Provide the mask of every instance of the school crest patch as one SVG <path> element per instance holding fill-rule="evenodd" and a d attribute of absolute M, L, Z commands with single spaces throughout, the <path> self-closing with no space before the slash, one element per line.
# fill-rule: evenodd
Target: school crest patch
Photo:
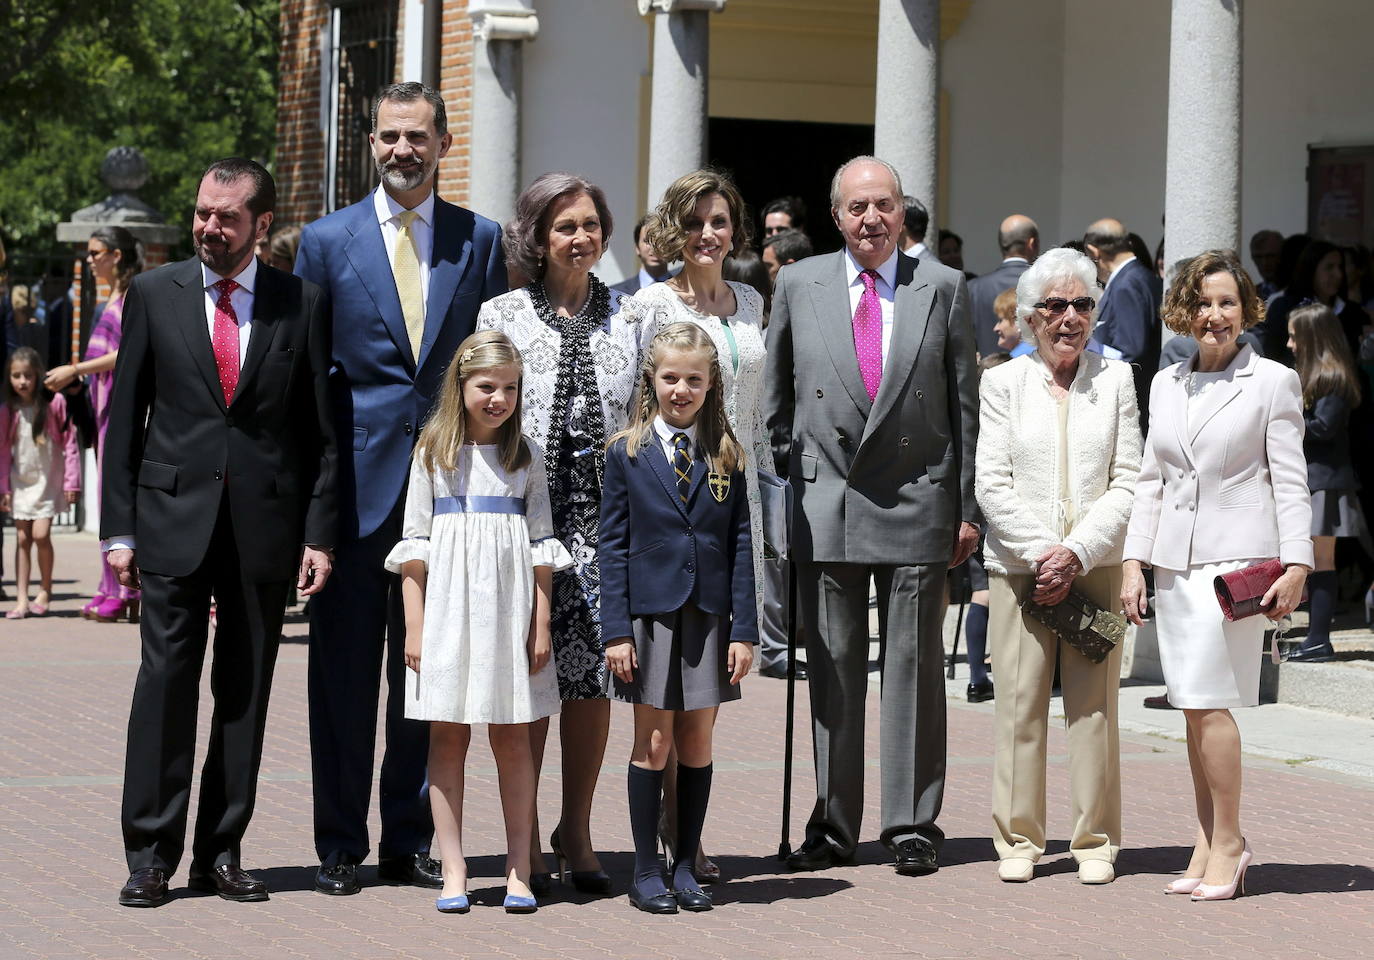
<path fill-rule="evenodd" d="M 708 486 L 712 495 L 717 502 L 724 503 L 729 494 L 731 485 L 731 475 L 713 472 L 709 472 L 707 480 Z"/>

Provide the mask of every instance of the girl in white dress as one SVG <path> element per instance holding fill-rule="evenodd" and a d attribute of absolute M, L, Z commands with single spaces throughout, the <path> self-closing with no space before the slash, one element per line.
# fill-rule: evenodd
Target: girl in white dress
<path fill-rule="evenodd" d="M 443 853 L 443 888 L 435 906 L 442 912 L 467 912 L 467 879 L 461 832 L 465 761 L 473 723 L 486 723 L 497 768 L 507 836 L 506 912 L 532 912 L 538 907 L 530 888 L 530 848 L 536 777 L 527 724 L 557 712 L 560 697 L 550 659 L 549 617 L 552 571 L 570 566 L 572 557 L 554 536 L 542 452 L 521 434 L 519 409 L 522 369 L 520 354 L 502 333 L 484 332 L 466 338 L 448 370 L 437 408 L 426 425 L 411 468 L 402 540 L 387 556 L 387 569 L 401 574 L 406 622 L 407 718 L 431 721 L 429 760 L 430 796 L 437 838 Z"/>

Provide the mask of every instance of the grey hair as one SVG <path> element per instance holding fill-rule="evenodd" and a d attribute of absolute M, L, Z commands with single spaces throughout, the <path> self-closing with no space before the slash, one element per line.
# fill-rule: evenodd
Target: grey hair
<path fill-rule="evenodd" d="M 1031 266 L 1021 274 L 1016 287 L 1016 311 L 1017 323 L 1023 338 L 1030 342 L 1037 342 L 1028 320 L 1035 312 L 1035 304 L 1041 302 L 1046 293 L 1056 284 L 1077 281 L 1082 285 L 1087 295 L 1100 302 L 1101 292 L 1098 287 L 1096 267 L 1086 255 L 1070 248 L 1058 247 L 1041 254 Z M 1088 332 L 1090 336 L 1096 320 L 1097 310 L 1096 305 L 1089 318 Z"/>
<path fill-rule="evenodd" d="M 866 163 L 879 165 L 885 168 L 893 178 L 895 198 L 900 201 L 904 195 L 900 175 L 895 167 L 889 162 L 877 157 L 869 155 L 861 155 L 852 158 L 841 165 L 833 176 L 830 191 L 830 203 L 832 211 L 839 210 L 842 201 L 840 187 L 843 176 L 853 166 Z"/>
<path fill-rule="evenodd" d="M 585 193 L 591 198 L 601 223 L 603 255 L 612 235 L 613 219 L 604 192 L 585 178 L 575 174 L 560 171 L 546 173 L 535 179 L 520 195 L 516 203 L 515 216 L 503 228 L 502 241 L 506 259 L 530 279 L 539 280 L 544 277 L 550 216 L 555 203 L 561 199 Z"/>

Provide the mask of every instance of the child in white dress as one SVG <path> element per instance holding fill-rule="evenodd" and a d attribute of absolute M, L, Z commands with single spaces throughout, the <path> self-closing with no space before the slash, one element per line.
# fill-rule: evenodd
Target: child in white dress
<path fill-rule="evenodd" d="M 522 369 L 520 354 L 504 334 L 488 331 L 466 338 L 448 370 L 435 413 L 427 423 L 411 467 L 402 539 L 386 558 L 387 569 L 401 574 L 406 622 L 407 718 L 431 721 L 429 760 L 430 794 L 436 834 L 442 853 L 444 887 L 435 905 L 442 912 L 467 912 L 468 902 L 461 832 L 465 761 L 473 723 L 486 723 L 497 766 L 507 837 L 507 912 L 533 912 L 538 906 L 528 886 L 536 777 L 527 724 L 557 712 L 560 700 L 550 657 L 549 611 L 553 570 L 569 567 L 573 559 L 554 536 L 542 452 L 521 434 L 519 409 Z"/>

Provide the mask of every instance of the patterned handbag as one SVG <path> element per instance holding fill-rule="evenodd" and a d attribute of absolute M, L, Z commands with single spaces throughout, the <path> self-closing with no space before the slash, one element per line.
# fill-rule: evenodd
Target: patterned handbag
<path fill-rule="evenodd" d="M 1100 607 L 1077 590 L 1070 589 L 1068 596 L 1061 603 L 1051 606 L 1042 605 L 1029 598 L 1022 604 L 1022 611 L 1045 625 L 1059 637 L 1095 663 L 1101 663 L 1125 636 L 1127 621 L 1123 615 L 1111 612 Z"/>

